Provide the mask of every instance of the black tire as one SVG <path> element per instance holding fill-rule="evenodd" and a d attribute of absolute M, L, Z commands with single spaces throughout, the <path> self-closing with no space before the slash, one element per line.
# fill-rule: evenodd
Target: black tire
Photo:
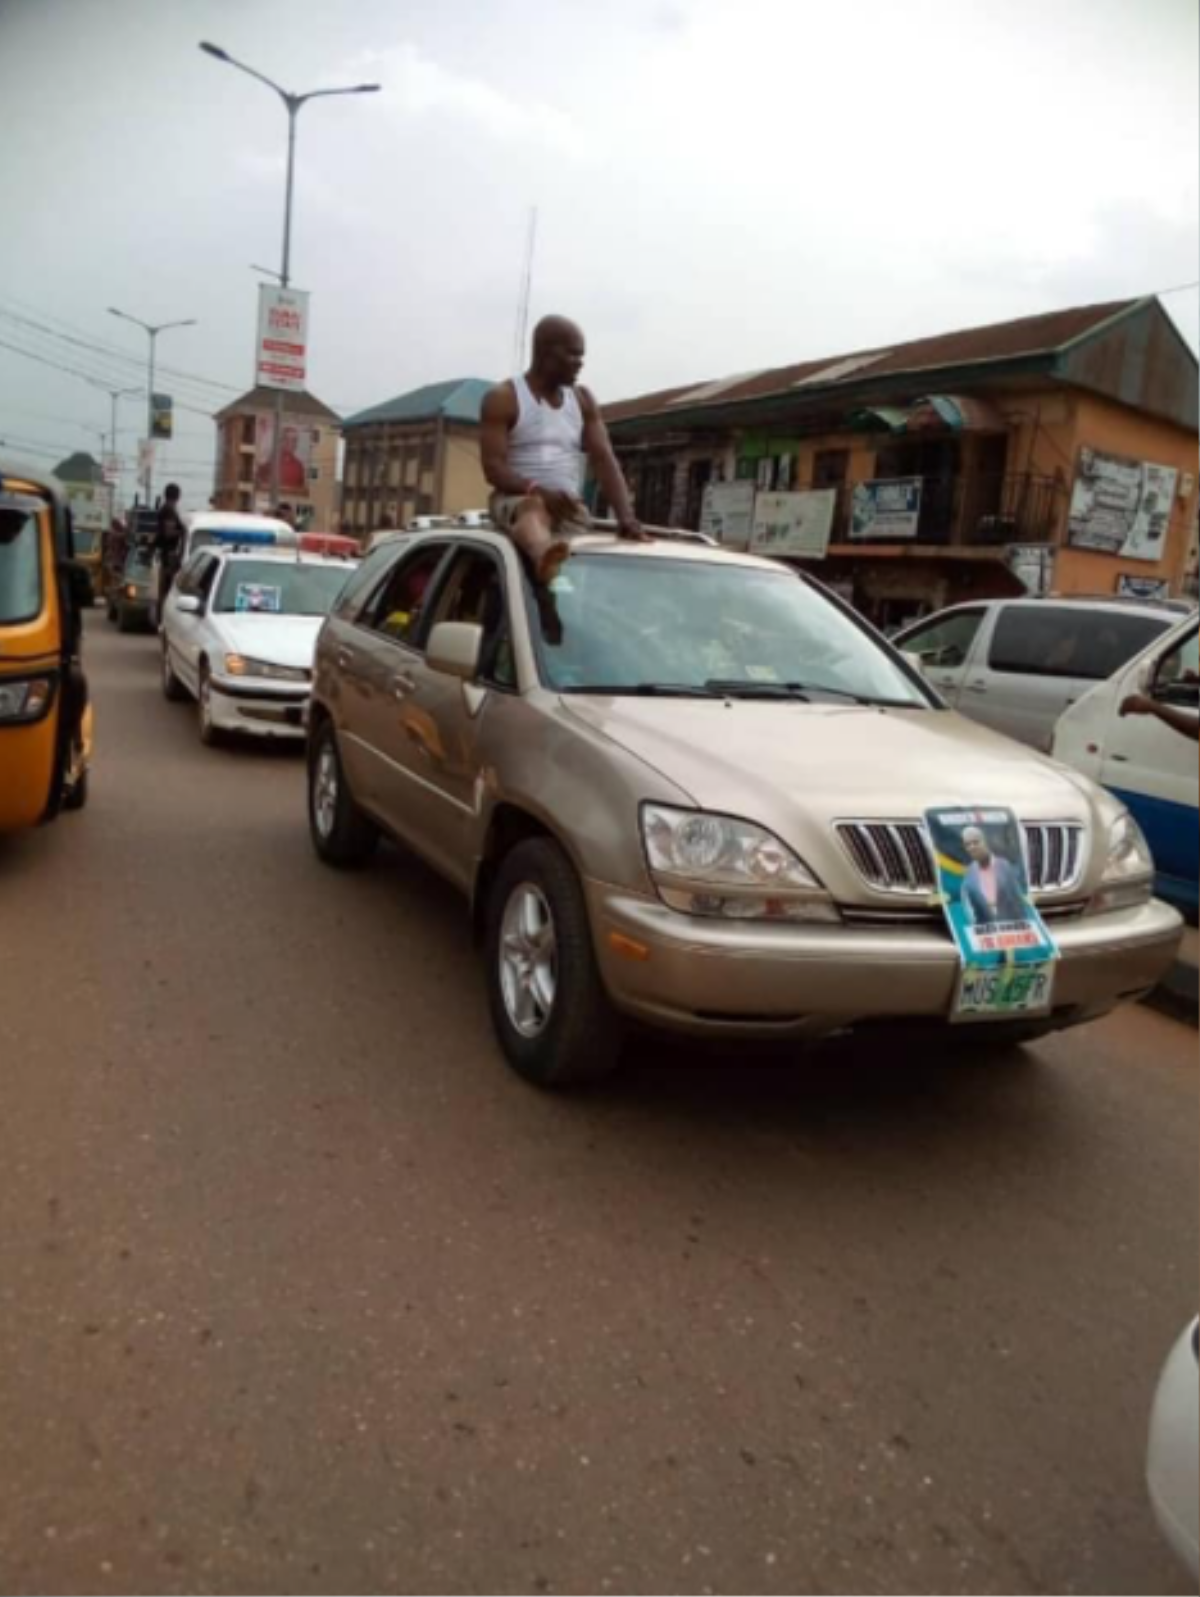
<path fill-rule="evenodd" d="M 110 597 L 106 602 L 106 616 L 108 621 L 113 624 L 117 623 L 118 617 L 117 606 Z"/>
<path fill-rule="evenodd" d="M 220 746 L 223 740 L 223 732 L 213 723 L 211 711 L 211 674 L 207 661 L 202 661 L 199 669 L 197 699 L 197 710 L 199 737 L 202 744 L 211 748 Z"/>
<path fill-rule="evenodd" d="M 137 629 L 136 623 L 123 604 L 118 610 L 117 623 L 118 631 L 123 634 L 131 633 Z"/>
<path fill-rule="evenodd" d="M 332 721 L 322 720 L 309 740 L 308 756 L 307 803 L 310 835 L 315 852 L 324 863 L 337 868 L 348 869 L 364 866 L 372 856 L 379 841 L 379 830 L 357 806 L 347 783 Z"/>
<path fill-rule="evenodd" d="M 488 903 L 486 946 L 488 993 L 494 1027 L 508 1063 L 526 1080 L 542 1088 L 565 1087 L 606 1077 L 620 1065 L 621 1022 L 605 990 L 595 956 L 585 897 L 575 869 L 561 848 L 550 839 L 533 839 L 516 846 L 501 863 Z M 518 978 L 507 952 L 506 921 L 532 902 L 538 914 L 548 914 L 552 943 L 553 992 L 548 1006 L 535 990 L 535 972 Z M 522 1002 L 511 984 L 524 982 L 524 996 L 537 1012 L 522 1030 L 512 1010 Z"/>
<path fill-rule="evenodd" d="M 85 769 L 65 791 L 62 806 L 63 810 L 73 812 L 83 810 L 88 802 L 89 792 L 89 772 Z"/>
<path fill-rule="evenodd" d="M 162 668 L 161 677 L 164 696 L 169 702 L 182 702 L 188 697 L 186 688 L 176 675 L 171 665 L 167 643 L 164 636 L 162 644 Z"/>

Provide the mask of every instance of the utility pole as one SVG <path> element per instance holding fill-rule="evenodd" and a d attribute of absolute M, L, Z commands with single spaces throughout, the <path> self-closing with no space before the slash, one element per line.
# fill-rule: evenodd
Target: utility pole
<path fill-rule="evenodd" d="M 220 47 L 209 42 L 201 42 L 200 49 L 220 62 L 229 65 L 261 82 L 279 96 L 288 115 L 288 137 L 281 270 L 277 274 L 282 289 L 290 287 L 292 223 L 297 119 L 300 111 L 308 101 L 317 98 L 379 92 L 380 84 L 363 84 L 342 88 L 324 89 L 298 94 L 287 91 L 264 74 L 236 59 Z M 271 486 L 273 508 L 279 504 L 283 424 L 284 389 L 276 388 L 274 426 L 272 443 Z"/>
<path fill-rule="evenodd" d="M 537 233 L 538 211 L 535 206 L 530 212 L 526 250 L 515 330 L 512 370 L 514 374 L 524 371 L 529 318 L 530 314 L 533 265 Z"/>
<path fill-rule="evenodd" d="M 148 334 L 149 344 L 146 439 L 149 444 L 153 438 L 154 414 L 153 409 L 156 345 L 157 336 L 162 332 L 173 329 L 198 325 L 195 319 L 186 319 L 160 324 L 150 324 L 119 309 L 109 307 L 110 314 L 138 325 Z M 148 506 L 152 506 L 152 490 L 153 468 L 151 460 L 147 458 L 143 475 L 143 486 L 145 499 Z"/>

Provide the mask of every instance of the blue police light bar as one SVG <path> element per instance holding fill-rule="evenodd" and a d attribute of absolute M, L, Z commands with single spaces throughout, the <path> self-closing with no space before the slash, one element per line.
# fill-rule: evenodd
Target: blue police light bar
<path fill-rule="evenodd" d="M 203 528 L 203 535 L 216 543 L 227 544 L 234 544 L 244 547 L 295 547 L 295 535 L 285 538 L 276 531 L 268 529 L 261 529 L 230 527 L 228 528 Z"/>

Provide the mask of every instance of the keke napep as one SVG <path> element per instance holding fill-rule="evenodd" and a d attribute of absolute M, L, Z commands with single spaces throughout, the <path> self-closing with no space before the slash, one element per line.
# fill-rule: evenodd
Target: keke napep
<path fill-rule="evenodd" d="M 91 579 L 75 558 L 70 510 L 61 484 L 49 473 L 0 461 L 0 835 L 53 819 L 62 809 L 80 808 L 86 800 L 91 737 L 91 712 L 82 661 L 83 609 L 92 603 Z"/>

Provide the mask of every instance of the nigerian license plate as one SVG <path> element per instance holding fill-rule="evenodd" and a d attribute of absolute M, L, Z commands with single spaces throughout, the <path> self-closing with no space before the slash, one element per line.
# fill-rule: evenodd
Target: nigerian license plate
<path fill-rule="evenodd" d="M 961 972 L 951 1017 L 952 1021 L 999 1020 L 1048 1013 L 1052 1003 L 1055 960 L 998 968 L 966 965 Z"/>

